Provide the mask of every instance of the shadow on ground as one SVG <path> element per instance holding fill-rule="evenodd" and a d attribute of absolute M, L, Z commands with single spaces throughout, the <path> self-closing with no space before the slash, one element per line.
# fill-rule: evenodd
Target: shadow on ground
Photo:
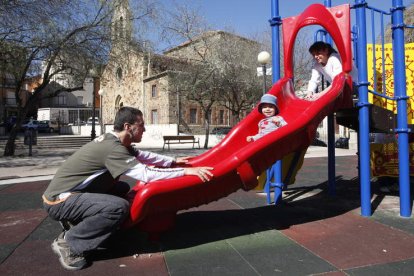
<path fill-rule="evenodd" d="M 176 224 L 173 229 L 161 235 L 161 239 L 157 242 L 151 242 L 147 240 L 147 234 L 140 232 L 136 229 L 125 230 L 114 236 L 108 245 L 108 249 L 99 250 L 91 255 L 91 260 L 95 261 L 116 258 L 138 254 L 153 253 L 157 252 L 191 247 L 216 241 L 272 230 L 282 230 L 287 229 L 294 225 L 335 217 L 354 210 L 360 207 L 359 190 L 359 179 L 344 180 L 337 176 L 336 196 L 329 196 L 327 192 L 327 183 L 325 182 L 312 186 L 304 187 L 293 187 L 286 190 L 284 201 L 277 205 L 265 205 L 265 197 L 259 196 L 253 191 L 248 192 L 240 191 L 233 194 L 224 199 L 237 205 L 242 209 L 222 210 L 203 210 L 193 209 L 184 211 L 177 215 Z M 307 194 L 311 196 L 300 198 Z M 373 210 L 377 209 L 374 204 Z"/>

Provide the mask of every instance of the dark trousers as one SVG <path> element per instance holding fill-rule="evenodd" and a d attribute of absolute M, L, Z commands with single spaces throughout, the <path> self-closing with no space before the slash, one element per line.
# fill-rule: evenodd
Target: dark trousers
<path fill-rule="evenodd" d="M 73 251 L 78 254 L 94 250 L 114 232 L 118 229 L 120 225 L 129 214 L 129 205 L 128 201 L 120 197 L 108 194 L 90 193 L 75 193 L 68 197 L 64 202 L 54 205 L 44 204 L 44 208 L 48 213 L 50 217 L 58 221 L 66 220 L 76 224 L 68 230 L 65 235 L 65 239 Z"/>

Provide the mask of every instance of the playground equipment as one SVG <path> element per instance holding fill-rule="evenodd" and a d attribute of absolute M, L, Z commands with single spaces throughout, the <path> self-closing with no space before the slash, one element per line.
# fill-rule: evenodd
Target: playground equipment
<path fill-rule="evenodd" d="M 208 203 L 225 196 L 239 189 L 250 190 L 257 185 L 257 176 L 277 160 L 290 153 L 306 149 L 314 138 L 318 124 L 327 116 L 332 114 L 341 109 L 352 107 L 351 89 L 352 81 L 348 74 L 352 67 L 350 19 L 350 5 L 327 8 L 319 4 L 313 4 L 298 16 L 284 19 L 284 54 L 285 77 L 276 82 L 268 93 L 278 97 L 280 113 L 289 124 L 252 143 L 246 142 L 246 136 L 256 132 L 257 124 L 262 117 L 256 108 L 243 120 L 216 146 L 190 161 L 189 166 L 214 166 L 214 178 L 208 182 L 202 182 L 196 176 L 186 176 L 174 179 L 158 181 L 145 184 L 137 183 L 130 196 L 131 206 L 130 219 L 125 223 L 125 227 L 136 225 L 141 229 L 156 235 L 172 226 L 178 211 Z M 315 24 L 321 25 L 331 36 L 337 47 L 343 63 L 343 72 L 336 76 L 324 95 L 314 101 L 308 101 L 297 98 L 292 84 L 293 72 L 293 46 L 298 31 L 303 27 Z M 369 112 L 366 52 L 365 11 L 368 7 L 363 0 L 358 0 L 352 8 L 356 10 L 358 31 L 356 39 L 359 75 L 359 99 L 358 103 L 360 172 L 361 190 L 361 212 L 365 217 L 371 214 L 370 203 L 369 124 Z M 398 110 L 398 126 L 395 130 L 399 135 L 401 216 L 410 216 L 408 166 L 408 134 L 406 106 L 406 92 L 403 86 L 405 79 L 403 52 L 403 44 L 402 1 L 394 0 L 392 13 L 395 45 L 394 49 L 395 61 L 401 62 L 401 66 L 395 66 L 394 76 L 402 75 L 401 83 L 395 87 Z M 334 166 L 334 145 L 332 128 L 328 143 L 329 165 L 329 186 L 333 189 L 335 173 Z M 272 0 L 272 34 L 278 38 L 278 26 L 282 23 L 278 14 L 278 0 Z M 278 60 L 273 58 L 273 79 L 277 80 L 280 74 Z M 281 182 L 278 163 L 274 171 L 277 181 Z M 273 48 L 273 55 L 278 56 L 279 45 L 277 41 Z"/>
<path fill-rule="evenodd" d="M 361 215 L 366 216 L 371 216 L 370 149 L 369 134 L 379 129 L 382 132 L 395 132 L 398 136 L 398 157 L 400 196 L 400 216 L 405 217 L 411 217 L 411 210 L 409 172 L 409 158 L 408 135 L 410 129 L 407 124 L 407 101 L 404 44 L 404 28 L 414 28 L 404 24 L 403 17 L 404 6 L 402 0 L 393 0 L 390 12 L 383 11 L 370 6 L 363 0 L 356 0 L 351 9 L 355 10 L 357 24 L 353 27 L 354 53 L 358 69 L 358 93 L 359 97 L 356 110 L 343 110 L 337 114 L 337 121 L 342 124 L 358 131 L 359 174 L 361 190 Z M 371 27 L 372 39 L 375 47 L 376 36 L 374 18 L 375 13 L 380 13 L 382 45 L 384 44 L 384 15 L 392 17 L 392 27 L 394 72 L 394 97 L 388 97 L 383 93 L 368 89 L 369 84 L 367 75 L 367 71 L 373 69 L 367 67 L 367 30 L 366 10 L 371 10 Z M 333 115 L 328 115 L 328 186 L 329 194 L 335 194 L 335 156 Z M 368 92 L 397 102 L 397 128 L 394 124 L 394 114 L 370 104 L 368 100 Z M 278 0 L 272 0 L 272 17 L 270 21 L 272 28 L 273 56 L 279 56 L 279 44 L 278 27 L 281 23 L 278 11 Z M 281 180 L 281 164 L 279 160 L 272 169 L 275 189 L 275 198 L 283 184 Z M 278 72 L 279 64 L 274 62 L 273 66 L 274 72 Z M 331 7 L 331 1 L 324 0 L 325 7 Z M 273 78 L 275 82 L 280 77 L 277 75 Z"/>
<path fill-rule="evenodd" d="M 137 225 L 141 230 L 156 234 L 169 228 L 173 224 L 178 211 L 214 201 L 240 189 L 249 190 L 254 188 L 257 184 L 257 176 L 277 160 L 290 153 L 307 148 L 315 136 L 316 128 L 325 117 L 339 109 L 352 106 L 351 92 L 352 82 L 348 74 L 352 67 L 351 43 L 349 25 L 349 5 L 344 5 L 329 9 L 319 4 L 310 5 L 300 16 L 285 19 L 286 27 L 284 31 L 285 67 L 285 77 L 276 83 L 268 93 L 275 95 L 278 99 L 280 114 L 288 124 L 254 142 L 247 142 L 246 137 L 257 131 L 257 124 L 263 117 L 256 108 L 243 120 L 216 146 L 190 161 L 189 166 L 214 166 L 214 178 L 208 182 L 202 182 L 197 176 L 186 176 L 178 178 L 153 182 L 145 184 L 139 183 L 134 187 L 131 196 L 131 204 L 130 219 L 126 222 L 126 226 Z M 292 82 L 293 74 L 293 47 L 297 32 L 303 27 L 310 24 L 319 24 L 325 28 L 331 33 L 344 63 L 343 72 L 336 76 L 326 94 L 314 101 L 308 101 L 296 97 Z"/>
<path fill-rule="evenodd" d="M 380 12 L 383 14 L 391 15 L 392 19 L 394 68 L 394 99 L 397 103 L 397 126 L 393 131 L 398 134 L 399 174 L 400 198 L 400 215 L 403 217 L 411 217 L 411 211 L 410 192 L 409 169 L 409 157 L 408 136 L 409 130 L 407 122 L 407 104 L 406 79 L 404 49 L 404 38 L 403 5 L 402 0 L 393 0 L 393 6 L 390 13 Z M 365 58 L 367 55 L 365 17 L 366 8 L 379 12 L 378 10 L 368 6 L 364 1 L 358 0 L 355 5 L 357 20 L 357 25 L 360 26 L 357 41 L 357 48 L 359 76 L 359 93 L 360 97 L 358 102 L 360 123 L 359 124 L 360 173 L 361 189 L 361 213 L 366 216 L 371 215 L 371 207 L 370 200 L 371 196 L 370 189 L 369 145 L 368 132 L 370 130 L 369 119 L 368 85 L 367 70 L 367 62 Z"/>

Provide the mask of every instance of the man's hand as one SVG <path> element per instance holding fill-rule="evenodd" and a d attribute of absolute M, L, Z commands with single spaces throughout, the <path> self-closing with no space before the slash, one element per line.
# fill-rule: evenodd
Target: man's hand
<path fill-rule="evenodd" d="M 206 182 L 210 180 L 213 176 L 213 175 L 210 171 L 214 169 L 211 167 L 193 167 L 191 168 L 185 168 L 184 171 L 184 175 L 193 175 L 197 176 L 204 182 Z"/>
<path fill-rule="evenodd" d="M 247 136 L 246 139 L 247 142 L 251 142 L 254 141 L 253 138 L 253 136 Z"/>

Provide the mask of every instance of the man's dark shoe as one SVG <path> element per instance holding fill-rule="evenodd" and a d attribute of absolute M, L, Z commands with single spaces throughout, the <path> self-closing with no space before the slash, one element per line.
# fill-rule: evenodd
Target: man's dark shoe
<path fill-rule="evenodd" d="M 53 242 L 51 246 L 52 246 L 53 251 L 59 256 L 59 260 L 61 264 L 65 269 L 70 270 L 79 270 L 85 267 L 86 267 L 87 263 L 85 257 L 81 254 L 76 254 L 72 252 L 69 246 L 64 238 L 64 233 L 66 232 L 62 232 Z"/>

